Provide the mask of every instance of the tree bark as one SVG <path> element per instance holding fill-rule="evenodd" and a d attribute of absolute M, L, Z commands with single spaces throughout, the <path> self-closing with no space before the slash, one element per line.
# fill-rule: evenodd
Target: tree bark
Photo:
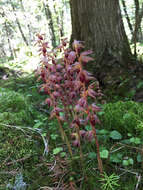
<path fill-rule="evenodd" d="M 3 11 L 0 15 L 5 19 L 4 26 L 5 31 L 8 43 L 10 54 L 10 56 L 13 60 L 14 56 L 13 49 L 11 44 L 10 37 L 9 27 L 5 17 L 6 17 L 4 10 Z M 5 49 L 2 49 L 5 56 L 7 56 L 4 50 Z"/>
<path fill-rule="evenodd" d="M 54 11 L 56 16 L 56 20 L 59 31 L 59 34 L 60 38 L 64 36 L 64 10 L 62 9 L 58 11 L 60 12 L 58 12 L 56 7 L 55 0 L 53 0 L 54 2 Z M 60 44 L 60 40 L 59 38 L 59 42 Z M 62 3 L 63 5 L 63 2 Z"/>
<path fill-rule="evenodd" d="M 133 27 L 131 23 L 130 18 L 127 11 L 127 7 L 125 1 L 126 0 L 121 0 L 123 8 L 127 22 L 129 28 L 132 35 L 133 37 Z"/>
<path fill-rule="evenodd" d="M 137 37 L 138 23 L 139 7 L 139 1 L 138 0 L 134 0 L 135 4 L 135 27 L 133 36 L 134 48 L 134 52 L 135 58 L 137 56 L 136 53 L 136 47 Z"/>
<path fill-rule="evenodd" d="M 141 36 L 142 38 L 141 24 L 143 16 L 143 2 L 141 8 L 140 7 L 139 2 L 138 0 L 134 0 L 135 6 L 135 26 L 133 34 L 132 41 L 134 44 L 134 54 L 136 57 L 136 42 L 138 42 L 142 41 Z"/>
<path fill-rule="evenodd" d="M 28 46 L 29 44 L 27 38 L 25 36 L 20 23 L 18 18 L 15 12 L 15 8 L 14 5 L 11 0 L 10 0 L 11 6 L 13 10 L 15 16 L 16 22 L 18 26 L 20 32 L 23 40 L 26 45 Z"/>
<path fill-rule="evenodd" d="M 54 27 L 52 16 L 52 14 L 49 7 L 48 3 L 44 4 L 46 3 L 43 2 L 45 13 L 48 23 L 50 31 L 51 39 L 53 48 L 54 47 L 56 47 L 56 37 Z"/>
<path fill-rule="evenodd" d="M 6 21 L 4 24 L 7 38 L 8 43 L 9 47 L 10 55 L 11 58 L 14 59 L 14 56 L 12 47 L 9 35 L 8 27 Z"/>
<path fill-rule="evenodd" d="M 29 43 L 30 44 L 31 44 L 32 38 L 32 26 L 31 28 L 32 25 L 30 19 L 29 21 L 25 13 L 25 8 L 23 2 L 23 0 L 20 0 L 21 9 L 23 13 L 24 17 L 27 22 L 27 26 L 29 35 L 29 41 L 28 39 Z"/>
<path fill-rule="evenodd" d="M 116 63 L 120 64 L 125 67 L 132 62 L 132 56 L 130 48 L 126 34 L 124 28 L 120 10 L 119 1 L 117 0 L 70 0 L 71 7 L 72 29 L 72 33 L 71 40 L 75 39 L 79 40 L 84 41 L 87 48 L 92 48 L 95 54 L 96 64 L 102 67 L 102 65 L 107 64 L 109 60 L 115 60 Z"/>
<path fill-rule="evenodd" d="M 54 12 L 56 20 L 56 26 L 58 29 L 58 33 L 57 31 L 58 35 L 57 34 L 58 39 L 57 37 L 58 44 L 60 44 L 60 20 L 58 12 L 56 8 L 56 5 L 55 0 L 53 0 L 53 4 Z"/>

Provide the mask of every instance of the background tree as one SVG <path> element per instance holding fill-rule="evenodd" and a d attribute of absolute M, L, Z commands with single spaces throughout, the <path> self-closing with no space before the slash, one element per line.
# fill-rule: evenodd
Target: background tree
<path fill-rule="evenodd" d="M 122 0 L 120 1 L 121 3 L 121 7 L 123 11 L 122 12 L 123 19 L 125 18 L 127 22 L 127 24 L 131 34 L 129 38 L 130 39 L 132 40 L 130 41 L 134 43 L 136 37 L 136 42 L 141 42 L 143 41 L 142 26 L 143 10 L 143 2 L 142 0 L 138 0 L 128 1 Z M 127 27 L 125 25 L 125 27 L 127 31 Z"/>
<path fill-rule="evenodd" d="M 45 3 L 44 1 L 43 4 L 45 12 L 46 18 L 47 18 L 50 31 L 51 39 L 53 47 L 57 46 L 56 45 L 56 39 L 54 27 L 52 15 L 51 11 L 49 7 L 48 2 Z"/>
<path fill-rule="evenodd" d="M 96 64 L 98 64 L 103 70 L 102 66 L 112 61 L 122 65 L 126 67 L 132 62 L 132 57 L 130 48 L 126 34 L 124 28 L 120 10 L 119 1 L 109 0 L 108 1 L 104 0 L 100 1 L 100 0 L 91 1 L 85 0 L 71 0 L 71 7 L 72 29 L 72 35 L 71 39 L 75 39 L 85 41 L 86 46 L 94 51 L 96 60 Z"/>
<path fill-rule="evenodd" d="M 21 56 L 19 51 L 23 51 L 23 56 L 26 52 L 25 51 L 33 51 L 33 46 L 37 33 L 44 33 L 48 41 L 50 46 L 54 47 L 54 46 L 58 45 L 61 37 L 66 36 L 70 37 L 71 31 L 70 8 L 69 4 L 69 0 L 41 0 L 43 1 L 37 0 L 28 1 L 26 0 L 1 0 L 0 3 L 0 35 L 0 58 L 5 58 L 12 57 L 17 58 L 16 54 Z M 14 51 L 17 51 L 13 56 L 11 56 Z M 3 12 L 5 13 L 5 16 L 2 16 Z M 9 34 L 9 39 L 8 37 Z"/>
<path fill-rule="evenodd" d="M 123 7 L 123 12 L 124 10 L 125 17 L 127 21 L 128 26 L 130 30 L 132 37 L 133 35 L 133 26 L 131 22 L 131 18 L 127 10 L 126 0 L 125 2 L 125 0 L 121 0 L 121 3 Z"/>
<path fill-rule="evenodd" d="M 10 0 L 10 3 L 15 16 L 15 19 L 19 30 L 21 34 L 23 40 L 28 47 L 29 44 L 27 38 L 26 38 L 21 26 L 20 22 L 17 16 L 15 11 L 15 7 L 12 1 Z"/>

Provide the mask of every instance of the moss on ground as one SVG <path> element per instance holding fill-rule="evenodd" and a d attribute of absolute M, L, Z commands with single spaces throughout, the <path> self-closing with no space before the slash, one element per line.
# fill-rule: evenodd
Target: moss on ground
<path fill-rule="evenodd" d="M 79 179 L 83 178 L 79 171 L 80 166 L 78 161 L 71 170 L 68 165 L 64 165 L 68 159 L 65 161 L 63 157 L 62 159 L 57 161 L 56 167 L 53 170 L 54 174 L 52 178 L 49 169 L 53 167 L 54 163 L 51 155 L 46 157 L 43 156 L 44 148 L 42 138 L 36 133 L 25 127 L 37 128 L 41 129 L 45 135 L 49 129 L 49 133 L 50 141 L 51 153 L 55 147 L 62 146 L 65 154 L 67 151 L 57 132 L 56 121 L 49 122 L 48 117 L 48 111 L 41 102 L 45 100 L 45 95 L 41 96 L 37 91 L 38 86 L 36 79 L 33 75 L 24 76 L 17 78 L 11 77 L 6 80 L 0 80 L 0 158 L 0 190 L 6 189 L 7 185 L 11 185 L 11 189 L 16 187 L 16 179 L 20 173 L 23 177 L 23 182 L 26 183 L 26 190 L 35 190 L 45 186 L 54 186 L 54 183 L 61 179 L 63 175 L 59 166 L 63 163 L 63 170 L 66 182 L 69 182 L 70 177 L 74 177 L 74 180 L 80 185 Z M 143 124 L 142 126 L 143 110 L 143 104 L 130 101 L 125 102 L 119 101 L 115 103 L 108 103 L 104 105 L 101 113 L 100 114 L 101 125 L 98 130 L 106 129 L 109 133 L 113 130 L 119 131 L 122 135 L 124 140 L 129 132 L 133 135 L 142 138 Z M 96 156 L 96 147 L 94 143 L 85 143 L 82 149 L 86 149 L 95 154 L 86 155 L 85 162 L 85 171 L 89 180 L 81 182 L 83 184 L 82 189 L 86 190 L 91 183 L 91 189 L 98 188 L 100 189 L 100 182 L 98 185 L 98 174 Z M 121 187 L 118 189 L 127 189 L 131 186 L 130 190 L 136 184 L 137 180 L 134 175 L 125 175 L 127 176 L 122 176 L 120 181 Z M 106 142 L 105 134 L 99 134 L 99 142 L 101 141 L 101 147 L 109 149 L 118 141 L 108 138 Z M 115 163 L 109 162 L 109 159 L 103 159 L 104 166 L 110 174 L 115 171 Z M 123 150 L 122 154 L 126 156 L 132 156 L 133 151 Z M 136 166 L 140 166 L 140 163 L 135 162 Z M 117 166 L 122 166 L 120 161 Z M 54 159 L 59 159 L 58 157 L 55 156 Z M 118 171 L 119 175 L 122 172 Z M 132 168 L 136 170 L 138 168 Z M 77 149 L 73 151 L 77 151 Z"/>
<path fill-rule="evenodd" d="M 46 160 L 43 156 L 44 149 L 44 145 L 41 136 L 37 133 L 25 128 L 27 127 L 31 128 L 35 127 L 36 122 L 41 122 L 41 126 L 38 126 L 44 131 L 40 133 L 44 133 L 45 126 L 47 125 L 47 115 L 45 112 L 41 112 L 40 108 L 41 104 L 41 95 L 39 95 L 36 83 L 35 77 L 31 75 L 32 76 L 26 76 L 19 78 L 10 77 L 9 79 L 5 80 L 1 79 L 0 82 L 0 145 L 0 190 L 4 190 L 9 185 L 9 189 L 13 189 L 17 187 L 14 186 L 16 178 L 19 174 L 22 174 L 24 182 L 26 183 L 26 189 L 30 190 L 37 189 L 42 186 L 46 186 L 51 179 L 48 174 L 48 169 L 46 165 Z M 44 101 L 44 95 L 43 98 Z"/>
<path fill-rule="evenodd" d="M 131 133 L 135 135 L 139 135 L 142 136 L 143 132 L 143 104 L 132 101 L 128 101 L 124 102 L 123 101 L 119 101 L 115 103 L 108 103 L 104 105 L 101 114 L 102 112 L 101 116 L 99 116 L 101 120 L 101 125 L 102 125 L 104 129 L 111 130 L 116 130 L 120 132 L 125 136 L 129 133 Z"/>

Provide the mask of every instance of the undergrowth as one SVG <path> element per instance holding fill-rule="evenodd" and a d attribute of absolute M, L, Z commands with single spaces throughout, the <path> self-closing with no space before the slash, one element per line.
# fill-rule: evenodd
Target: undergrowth
<path fill-rule="evenodd" d="M 24 77 L 16 78 L 10 77 L 9 79 L 0 81 L 0 139 L 1 137 L 0 146 L 0 183 L 0 189 L 2 190 L 7 188 L 10 189 L 14 188 L 15 181 L 17 176 L 21 173 L 25 181 L 26 185 L 26 189 L 37 189 L 39 186 L 39 184 L 46 185 L 47 181 L 50 181 L 50 177 L 45 177 L 45 173 L 47 173 L 45 163 L 47 162 L 43 159 L 44 147 L 44 143 L 42 139 L 42 134 L 44 137 L 45 131 L 44 129 L 47 122 L 45 119 L 47 113 L 43 112 L 43 110 L 40 110 L 40 106 L 38 100 L 40 96 L 37 91 L 37 87 L 34 82 L 35 80 L 34 76 Z"/>
<path fill-rule="evenodd" d="M 115 103 L 108 103 L 103 106 L 102 112 L 100 112 L 99 116 L 102 121 L 103 122 L 101 122 L 104 128 L 110 130 L 117 130 L 123 134 L 126 138 L 128 133 L 131 133 L 135 135 L 139 135 L 142 136 L 143 128 L 143 119 L 142 121 L 143 115 L 143 104 L 132 101 L 128 101 L 124 102 L 122 101 L 118 101 Z"/>
<path fill-rule="evenodd" d="M 83 150 L 85 169 L 85 174 L 83 177 L 81 170 L 81 166 L 79 163 L 79 155 L 73 157 L 74 161 L 74 166 L 69 158 L 67 149 L 65 143 L 61 142 L 60 134 L 57 130 L 58 124 L 56 120 L 49 120 L 49 111 L 43 103 L 45 99 L 45 95 L 43 93 L 39 94 L 37 90 L 38 85 L 34 76 L 24 76 L 26 77 L 10 78 L 6 80 L 0 80 L 0 148 L 0 190 L 16 188 L 17 179 L 22 179 L 26 186 L 25 185 L 26 190 L 35 190 L 44 187 L 55 189 L 59 184 L 59 188 L 68 190 L 69 184 L 75 186 L 74 189 L 88 190 L 92 190 L 96 188 L 98 190 L 103 190 L 103 188 L 108 187 L 107 182 L 114 184 L 118 183 L 121 186 L 112 186 L 117 190 L 133 190 L 139 182 L 138 190 L 142 190 L 142 182 L 140 178 L 142 174 L 143 165 L 142 152 L 143 143 L 142 134 L 142 127 L 143 105 L 132 101 L 125 101 L 127 102 L 118 101 L 115 103 L 108 103 L 101 106 L 102 108 L 98 115 L 102 124 L 97 126 L 97 133 L 98 139 L 101 145 L 100 150 L 100 155 L 103 161 L 104 171 L 106 172 L 103 179 L 99 177 L 95 142 L 93 140 L 90 144 L 85 142 L 83 146 Z M 43 156 L 44 150 L 44 144 L 42 138 L 36 130 L 41 132 L 43 136 L 48 139 L 48 146 L 49 150 L 48 155 Z M 72 147 L 72 151 L 76 153 L 78 152 L 77 147 Z M 91 127 L 86 124 L 86 131 L 90 131 Z M 64 128 L 68 131 L 68 126 L 65 124 Z M 35 131 L 29 130 L 28 127 L 34 129 Z M 118 180 L 111 182 L 114 180 L 114 176 Z M 22 178 L 18 178 L 21 174 Z M 87 182 L 86 176 L 88 176 L 88 180 Z M 112 178 L 113 173 L 115 174 Z"/>

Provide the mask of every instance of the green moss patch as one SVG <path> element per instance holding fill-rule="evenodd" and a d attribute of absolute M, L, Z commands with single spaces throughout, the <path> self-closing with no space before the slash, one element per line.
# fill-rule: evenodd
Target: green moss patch
<path fill-rule="evenodd" d="M 104 128 L 104 129 L 111 130 L 116 130 L 118 131 L 125 136 L 128 134 L 126 133 L 131 133 L 135 135 L 138 134 L 140 134 L 143 130 L 143 105 L 142 103 L 138 103 L 131 101 L 124 102 L 120 101 L 119 101 L 115 103 L 109 103 L 104 105 L 103 108 L 103 109 L 99 117 Z"/>

